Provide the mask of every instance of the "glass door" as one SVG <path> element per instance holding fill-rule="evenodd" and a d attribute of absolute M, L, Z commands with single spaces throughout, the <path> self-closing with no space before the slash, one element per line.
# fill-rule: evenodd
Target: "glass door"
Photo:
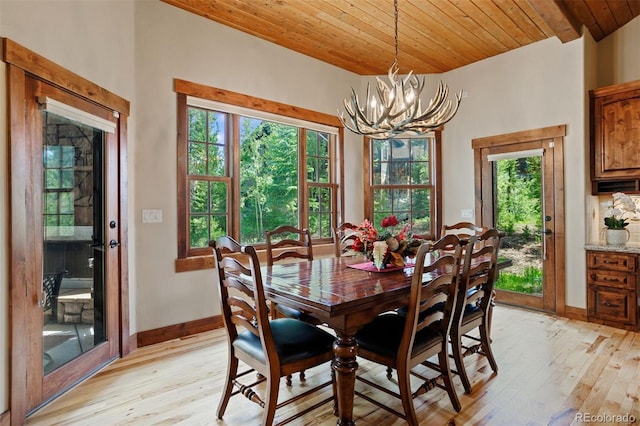
<path fill-rule="evenodd" d="M 495 216 L 495 227 L 503 234 L 500 251 L 501 256 L 511 260 L 512 265 L 501 272 L 496 285 L 497 289 L 538 297 L 543 295 L 543 248 L 542 230 L 543 222 L 542 213 L 543 205 L 541 156 L 522 156 L 518 158 L 497 159 L 493 163 L 494 170 Z"/>
<path fill-rule="evenodd" d="M 43 114 L 43 192 L 42 196 L 43 250 L 43 347 L 44 375 L 48 374 L 105 341 L 104 249 L 103 174 L 104 131 L 45 110 Z"/>
<path fill-rule="evenodd" d="M 33 145 L 34 201 L 36 246 L 33 258 L 39 273 L 38 309 L 33 309 L 33 320 L 40 328 L 39 342 L 32 341 L 28 373 L 34 394 L 34 403 L 29 409 L 34 409 L 82 380 L 98 368 L 118 356 L 120 352 L 119 308 L 120 270 L 118 177 L 119 173 L 117 118 L 113 112 L 46 84 L 33 81 L 34 97 L 27 97 L 33 124 Z"/>
<path fill-rule="evenodd" d="M 483 149 L 482 162 L 483 173 L 482 186 L 483 200 L 490 200 L 482 211 L 483 223 L 490 223 L 503 234 L 499 256 L 512 262 L 511 266 L 501 270 L 496 285 L 496 300 L 500 302 L 555 312 L 557 295 L 556 280 L 556 235 L 557 221 L 555 221 L 556 203 L 555 195 L 557 182 L 554 176 L 554 144 L 544 140 L 538 140 L 524 143 L 515 143 Z"/>

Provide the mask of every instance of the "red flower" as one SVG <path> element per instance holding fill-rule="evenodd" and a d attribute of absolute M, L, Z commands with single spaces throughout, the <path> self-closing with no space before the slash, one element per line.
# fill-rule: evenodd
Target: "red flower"
<path fill-rule="evenodd" d="M 355 239 L 355 240 L 352 245 L 352 250 L 356 251 L 357 252 L 362 252 L 364 249 L 364 243 L 359 239 Z"/>
<path fill-rule="evenodd" d="M 383 219 L 381 224 L 383 228 L 389 227 L 391 226 L 395 226 L 400 223 L 399 222 L 395 215 L 390 215 L 392 216 L 386 217 Z"/>

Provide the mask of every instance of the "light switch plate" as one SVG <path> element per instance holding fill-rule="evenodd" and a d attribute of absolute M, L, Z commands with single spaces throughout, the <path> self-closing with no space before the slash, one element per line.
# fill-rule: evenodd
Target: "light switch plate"
<path fill-rule="evenodd" d="M 460 217 L 466 219 L 472 219 L 473 217 L 473 209 L 461 209 L 460 212 Z"/>
<path fill-rule="evenodd" d="M 143 209 L 142 212 L 142 223 L 162 223 L 163 219 L 163 211 L 160 209 Z"/>

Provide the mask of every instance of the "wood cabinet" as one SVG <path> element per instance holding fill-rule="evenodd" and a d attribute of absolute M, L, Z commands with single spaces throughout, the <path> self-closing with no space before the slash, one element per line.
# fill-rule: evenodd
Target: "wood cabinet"
<path fill-rule="evenodd" d="M 640 192 L 640 80 L 596 89 L 590 91 L 590 102 L 591 124 L 590 128 L 591 144 L 591 171 L 593 194 L 599 194 L 619 191 L 630 192 Z"/>
<path fill-rule="evenodd" d="M 634 331 L 638 330 L 638 303 L 637 299 L 638 289 L 638 254 L 603 251 L 587 251 L 587 309 L 588 321 Z"/>

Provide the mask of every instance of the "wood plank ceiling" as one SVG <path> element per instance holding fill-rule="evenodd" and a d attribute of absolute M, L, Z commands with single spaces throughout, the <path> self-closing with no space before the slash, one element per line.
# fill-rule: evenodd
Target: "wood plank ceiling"
<path fill-rule="evenodd" d="M 420 74 L 445 72 L 554 36 L 565 42 L 580 38 L 584 25 L 596 41 L 601 40 L 640 14 L 640 0 L 399 0 L 398 35 L 398 58 L 401 73 L 410 70 Z M 360 75 L 385 75 L 394 59 L 394 13 L 392 0 L 162 0 L 169 4 Z"/>

